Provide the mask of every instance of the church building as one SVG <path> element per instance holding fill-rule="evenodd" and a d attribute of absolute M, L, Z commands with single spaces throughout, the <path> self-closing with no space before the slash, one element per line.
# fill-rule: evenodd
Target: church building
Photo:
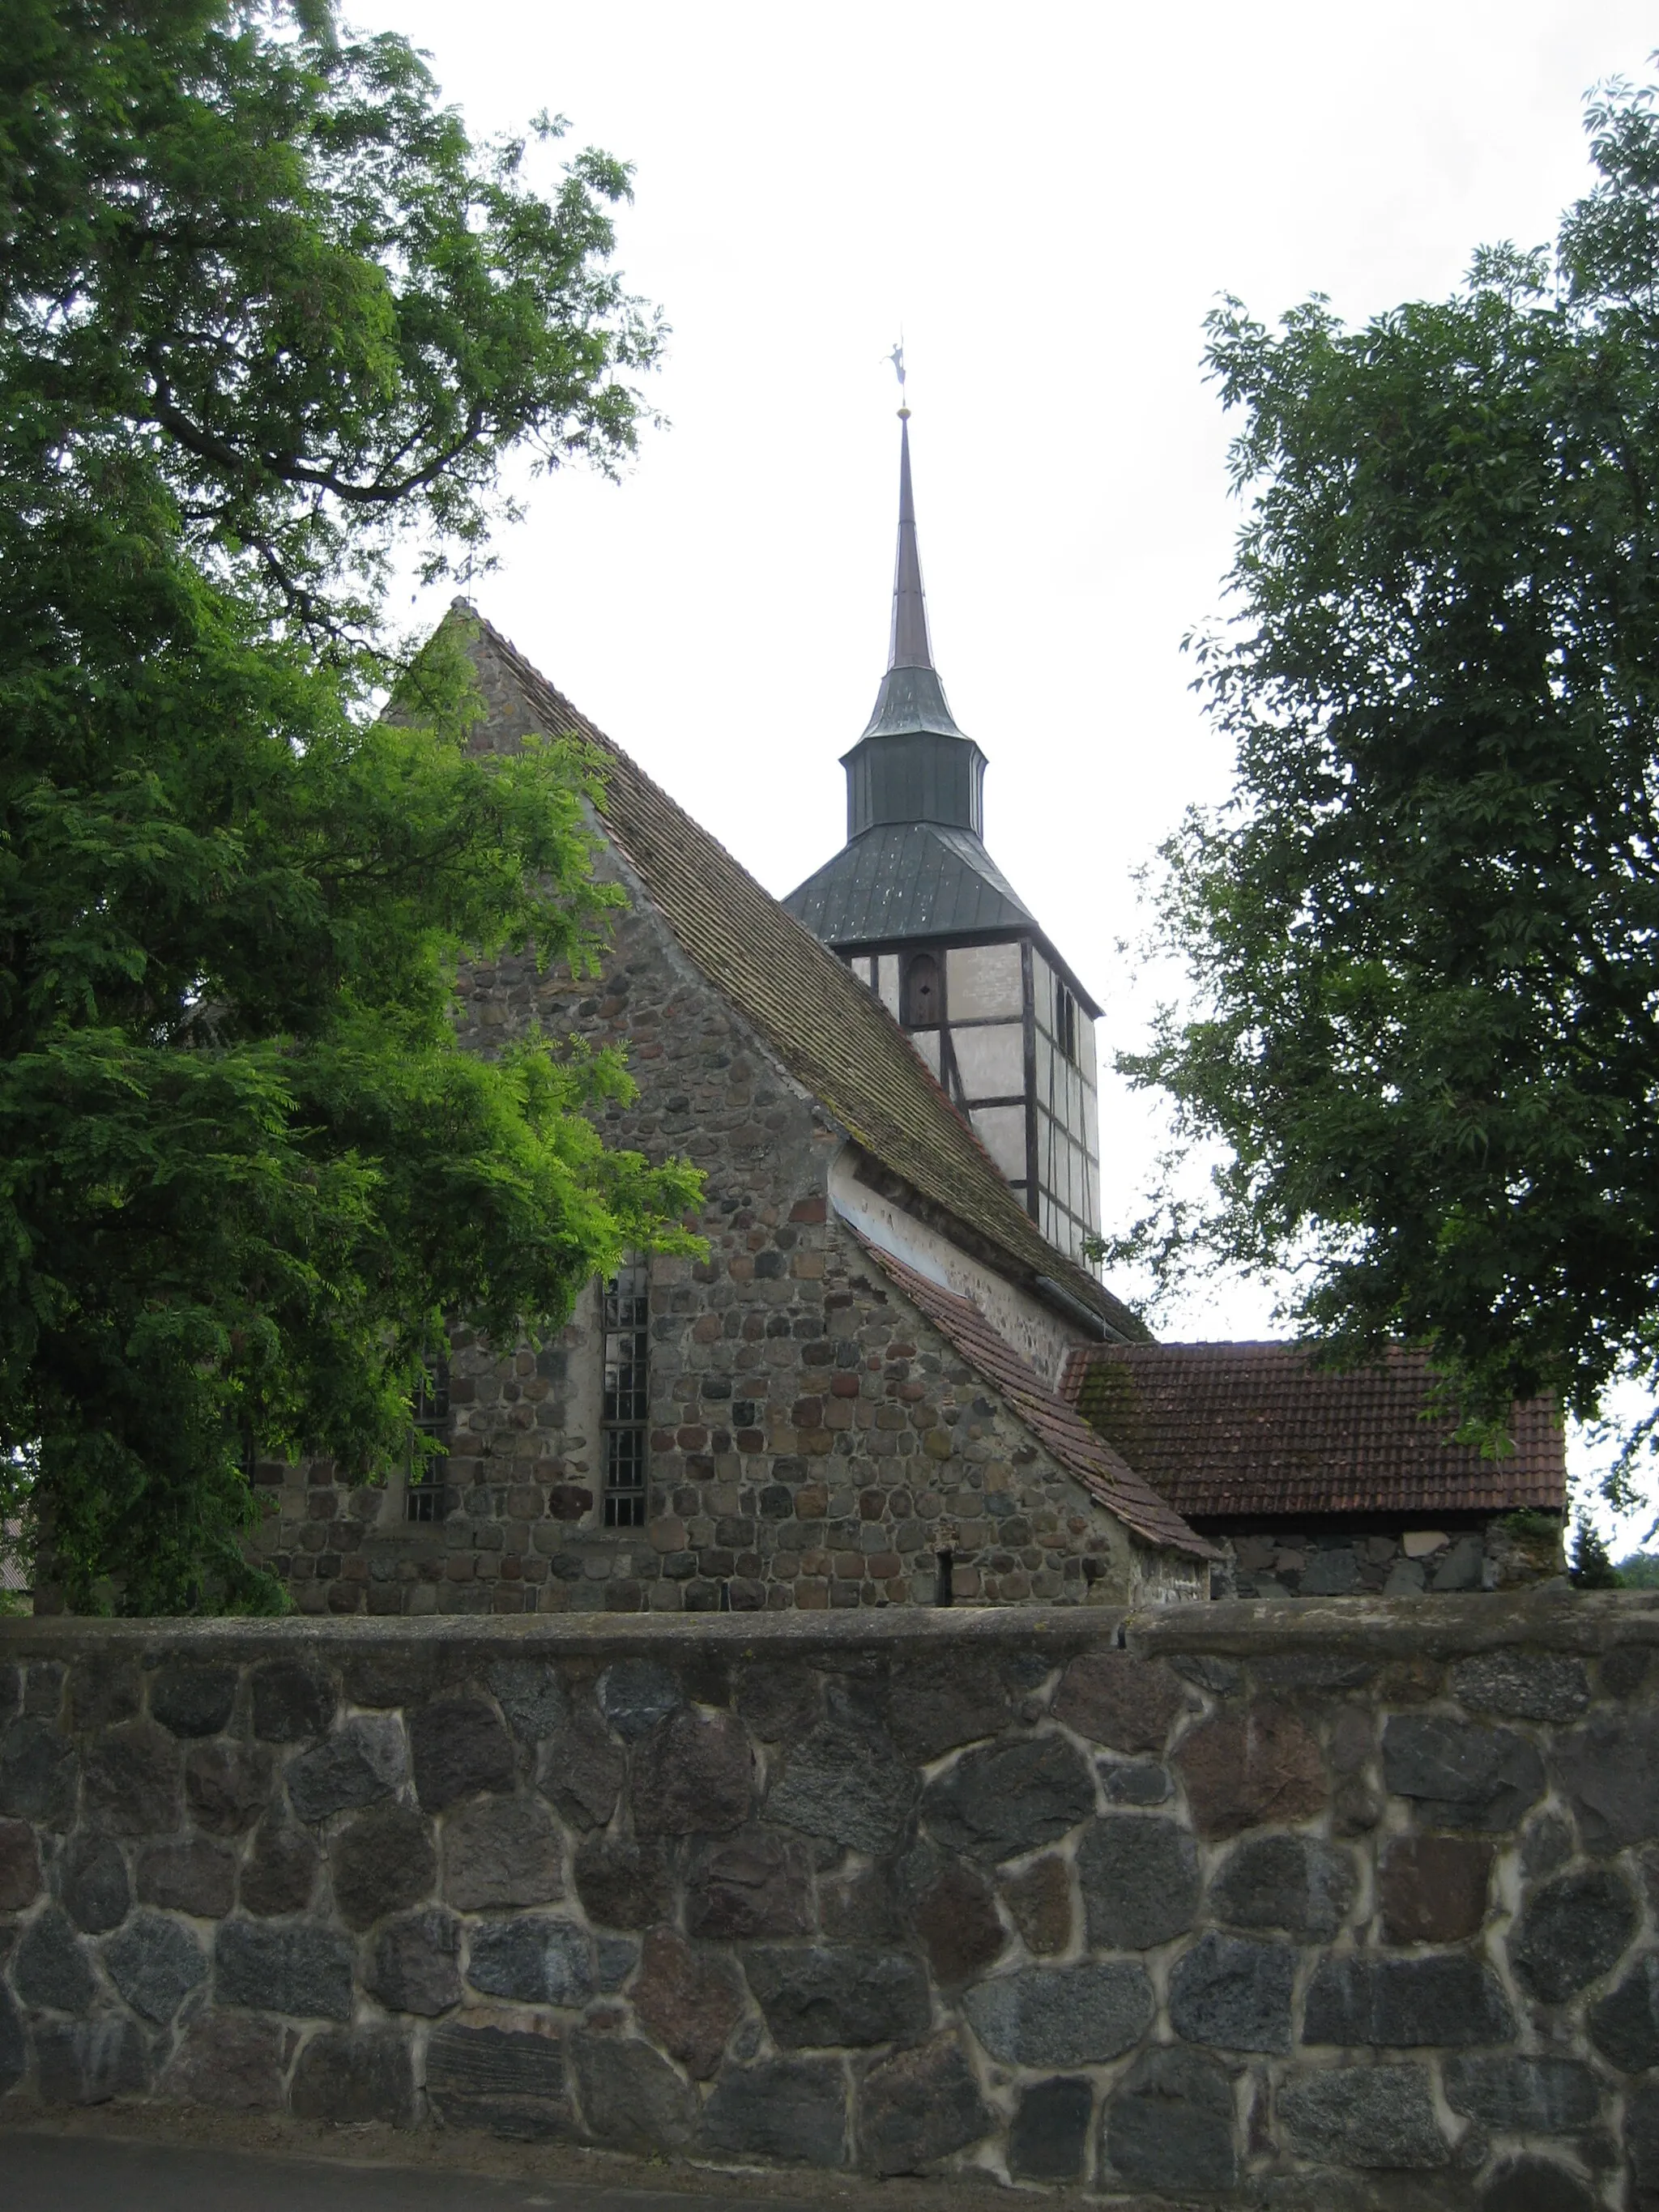
<path fill-rule="evenodd" d="M 747 1610 L 952 1603 L 1145 1606 L 1231 1593 L 1281 1595 L 1487 1588 L 1553 1571 L 1564 1498 L 1560 1427 L 1547 1407 L 1516 1409 L 1520 1451 L 1488 1462 L 1421 1417 L 1427 1376 L 1408 1354 L 1364 1376 L 1317 1376 L 1294 1346 L 1161 1346 L 1086 1262 L 1085 1240 L 1102 1221 L 1093 999 L 987 852 L 982 788 L 987 755 L 957 726 L 932 658 L 919 560 L 907 416 L 901 433 L 898 551 L 889 661 L 868 726 L 844 757 L 849 799 L 843 849 L 781 903 L 464 601 L 446 618 L 473 660 L 484 710 L 470 742 L 481 753 L 513 751 L 529 733 L 582 740 L 599 760 L 603 790 L 592 816 L 600 874 L 626 891 L 599 979 L 538 970 L 531 957 L 475 963 L 459 979 L 465 1042 L 489 1054 L 532 1024 L 622 1051 L 639 1094 L 605 1115 L 607 1141 L 703 1170 L 705 1258 L 658 1256 L 588 1286 L 557 1340 L 535 1347 L 459 1337 L 418 1415 L 443 1449 L 380 1484 L 356 1483 L 328 1461 L 255 1466 L 269 1509 L 254 1542 L 307 1613 Z"/>

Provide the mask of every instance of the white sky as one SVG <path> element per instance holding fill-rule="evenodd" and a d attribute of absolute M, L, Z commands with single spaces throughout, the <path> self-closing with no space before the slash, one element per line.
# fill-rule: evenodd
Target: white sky
<path fill-rule="evenodd" d="M 936 657 L 958 721 L 988 752 L 987 845 L 1103 1006 L 1102 1057 L 1139 1040 L 1156 986 L 1117 946 L 1141 927 L 1133 877 L 1188 805 L 1224 793 L 1229 763 L 1191 697 L 1181 637 L 1214 612 L 1237 518 L 1224 473 L 1228 428 L 1199 368 L 1204 314 L 1227 291 L 1267 319 L 1317 289 L 1352 319 L 1451 288 L 1481 242 L 1543 243 L 1587 180 L 1581 95 L 1609 75 L 1644 76 L 1659 17 L 1632 0 L 1407 0 L 1402 4 L 975 5 L 842 0 L 835 8 L 639 0 L 626 9 L 488 0 L 355 0 L 354 20 L 410 35 L 476 132 L 519 128 L 543 106 L 570 117 L 573 144 L 596 143 L 636 164 L 636 205 L 622 217 L 619 263 L 675 329 L 653 397 L 670 420 L 619 487 L 571 471 L 531 487 L 529 514 L 474 592 L 484 612 L 777 893 L 792 889 L 843 840 L 842 753 L 862 730 L 884 663 L 896 506 L 896 387 L 883 357 L 903 327 L 921 545 Z M 1108 1075 L 1103 1101 L 1103 1199 L 1127 1218 L 1157 1151 L 1157 1115 Z M 1266 1295 L 1240 1285 L 1171 1316 L 1169 1334 L 1267 1334 Z"/>

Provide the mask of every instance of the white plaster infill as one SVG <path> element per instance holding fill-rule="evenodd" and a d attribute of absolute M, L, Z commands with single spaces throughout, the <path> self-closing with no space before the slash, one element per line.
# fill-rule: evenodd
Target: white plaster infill
<path fill-rule="evenodd" d="M 843 1145 L 830 1165 L 829 1196 L 834 1211 L 878 1250 L 890 1254 L 927 1280 L 974 1304 L 994 1330 L 1052 1387 L 1057 1389 L 1071 1350 L 1094 1339 L 1011 1283 L 982 1261 L 972 1258 L 930 1226 L 856 1178 L 854 1148 Z"/>

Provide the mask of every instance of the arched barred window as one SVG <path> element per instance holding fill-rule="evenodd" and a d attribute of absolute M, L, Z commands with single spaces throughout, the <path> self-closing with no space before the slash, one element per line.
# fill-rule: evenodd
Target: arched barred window
<path fill-rule="evenodd" d="M 413 1402 L 414 1425 L 418 1435 L 439 1448 L 434 1451 L 411 1453 L 404 1486 L 404 1517 L 410 1522 L 434 1522 L 443 1518 L 448 1457 L 448 1437 L 451 1409 L 449 1364 L 439 1359 L 422 1377 Z"/>
<path fill-rule="evenodd" d="M 604 1447 L 603 1519 L 606 1528 L 642 1528 L 646 1522 L 648 1376 L 648 1267 L 641 1261 L 625 1265 L 604 1290 L 604 1391 L 602 1420 Z"/>

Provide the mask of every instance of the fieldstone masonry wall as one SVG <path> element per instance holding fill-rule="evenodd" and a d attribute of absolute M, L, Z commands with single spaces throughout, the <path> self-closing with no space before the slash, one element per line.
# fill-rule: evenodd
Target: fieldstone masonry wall
<path fill-rule="evenodd" d="M 1224 1553 L 1213 1581 L 1216 1595 L 1249 1597 L 1376 1595 L 1390 1597 L 1520 1588 L 1562 1573 L 1562 1526 L 1558 1516 L 1532 1511 L 1498 1516 L 1385 1516 L 1348 1514 L 1339 1521 L 1262 1522 L 1206 1529 Z"/>
<path fill-rule="evenodd" d="M 679 2157 L 1085 2187 L 1106 2203 L 1576 2212 L 1659 2205 L 1659 1608 L 1644 1594 L 1199 1606 L 1139 1616 L 1036 1608 L 711 1619 L 131 1625 L 43 1620 L 0 1623 L 0 2118 L 119 2098 L 586 2142 Z"/>
<path fill-rule="evenodd" d="M 956 1595 L 979 1603 L 1134 1602 L 1148 1583 L 1192 1581 L 1190 1564 L 1134 1553 L 1121 1524 L 1099 1508 L 883 1278 L 829 1205 L 830 1169 L 846 1136 L 686 954 L 618 849 L 602 838 L 595 872 L 627 893 L 596 977 L 510 957 L 465 969 L 459 981 L 462 1041 L 489 1054 L 532 1026 L 623 1054 L 639 1097 L 605 1115 L 606 1140 L 660 1160 L 687 1156 L 706 1174 L 705 1260 L 659 1258 L 652 1267 L 647 1524 L 641 1529 L 604 1527 L 599 1287 L 592 1284 L 561 1339 L 540 1350 L 462 1341 L 453 1361 L 451 1455 L 435 1517 L 408 1521 L 401 1480 L 368 1486 L 325 1460 L 258 1465 L 255 1478 L 270 1509 L 254 1541 L 307 1615 L 807 1610 L 934 1602 L 939 1550 L 952 1551 Z M 479 667 L 488 714 L 473 735 L 476 748 L 516 747 L 525 727 L 525 703 L 499 660 L 487 654 Z"/>
<path fill-rule="evenodd" d="M 510 959 L 464 975 L 465 1036 L 483 1050 L 531 1024 L 624 1051 L 641 1096 L 607 1116 L 606 1139 L 658 1159 L 687 1153 L 707 1175 L 706 1260 L 659 1257 L 652 1265 L 648 1522 L 642 1530 L 603 1527 L 599 1285 L 590 1285 L 569 1328 L 542 1351 L 463 1340 L 453 1362 L 451 1456 L 437 1518 L 405 1522 L 402 1485 L 352 1485 L 331 1460 L 255 1469 L 270 1510 L 254 1541 L 307 1614 L 810 1609 L 934 1602 L 939 1549 L 953 1551 L 956 1596 L 971 1602 L 1133 1602 L 1144 1580 L 1191 1569 L 1143 1553 L 903 1299 L 828 1206 L 829 1173 L 842 1135 L 761 1048 L 635 891 L 597 983 Z"/>

